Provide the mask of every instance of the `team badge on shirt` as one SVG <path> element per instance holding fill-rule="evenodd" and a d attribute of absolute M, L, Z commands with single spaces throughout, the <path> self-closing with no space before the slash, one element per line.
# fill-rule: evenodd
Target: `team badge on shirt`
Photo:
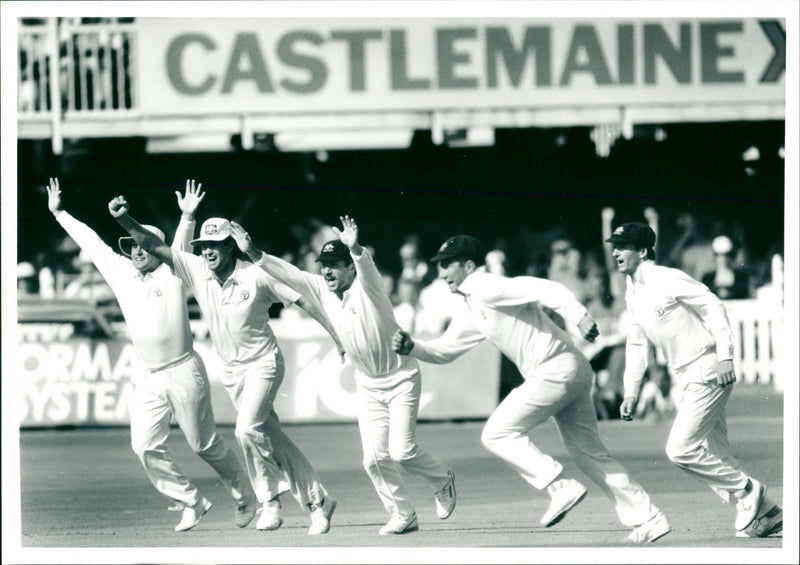
<path fill-rule="evenodd" d="M 249 297 L 249 291 L 245 290 L 242 290 L 240 295 L 242 299 L 243 300 L 247 300 Z"/>
<path fill-rule="evenodd" d="M 659 305 L 657 305 L 654 310 L 656 315 L 660 317 L 663 316 L 664 312 L 664 309 Z"/>
<path fill-rule="evenodd" d="M 157 297 L 161 297 L 162 295 L 162 290 L 159 288 L 155 288 L 154 291 L 154 295 Z"/>
<path fill-rule="evenodd" d="M 351 314 L 355 315 L 356 313 L 356 311 L 353 305 L 349 305 L 349 310 Z"/>

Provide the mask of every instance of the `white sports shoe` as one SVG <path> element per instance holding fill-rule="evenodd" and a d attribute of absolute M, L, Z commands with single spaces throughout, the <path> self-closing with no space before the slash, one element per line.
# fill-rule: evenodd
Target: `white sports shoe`
<path fill-rule="evenodd" d="M 671 527 L 663 513 L 660 510 L 655 516 L 646 522 L 636 527 L 627 537 L 625 542 L 640 544 L 651 543 L 671 532 Z"/>
<path fill-rule="evenodd" d="M 750 482 L 750 492 L 745 491 L 744 494 L 736 493 L 737 500 L 736 507 L 738 513 L 735 522 L 735 530 L 741 531 L 748 527 L 755 518 L 766 494 L 766 486 L 751 477 Z"/>
<path fill-rule="evenodd" d="M 392 516 L 388 523 L 379 530 L 379 535 L 398 535 L 416 531 L 419 531 L 418 520 L 415 512 L 409 516 L 404 517 L 399 515 L 392 515 Z"/>
<path fill-rule="evenodd" d="M 193 506 L 186 506 L 183 508 L 182 519 L 174 528 L 174 532 L 183 532 L 191 529 L 198 524 L 202 516 L 207 513 L 212 506 L 212 503 L 204 497 L 201 497 L 199 501 Z"/>
<path fill-rule="evenodd" d="M 550 484 L 547 489 L 551 497 L 551 501 L 548 509 L 542 517 L 540 523 L 545 527 L 549 527 L 554 525 L 563 519 L 567 512 L 583 500 L 587 492 L 586 488 L 579 482 L 573 479 L 561 479 Z"/>
<path fill-rule="evenodd" d="M 337 503 L 338 502 L 327 497 L 323 501 L 322 505 L 318 505 L 313 508 L 311 512 L 311 524 L 308 531 L 308 535 L 317 535 L 327 533 L 330 529 L 330 520 L 332 515 L 336 508 Z"/>
<path fill-rule="evenodd" d="M 441 519 L 446 519 L 451 515 L 456 505 L 457 499 L 456 491 L 454 483 L 454 474 L 452 471 L 448 471 L 449 479 L 445 486 L 435 493 L 435 503 L 437 516 Z"/>
<path fill-rule="evenodd" d="M 279 500 L 272 500 L 263 503 L 260 517 L 257 523 L 256 527 L 258 530 L 267 531 L 277 530 L 282 524 L 283 520 L 280 514 L 281 507 Z"/>
<path fill-rule="evenodd" d="M 765 537 L 782 532 L 783 515 L 781 507 L 765 495 L 762 504 L 757 512 L 757 516 L 745 529 L 736 532 L 736 537 L 747 537 L 754 538 Z"/>

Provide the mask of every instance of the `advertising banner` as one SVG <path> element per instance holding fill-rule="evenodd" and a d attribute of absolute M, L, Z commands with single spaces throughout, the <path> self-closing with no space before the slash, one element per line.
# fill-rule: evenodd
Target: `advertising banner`
<path fill-rule="evenodd" d="M 126 425 L 130 422 L 129 403 L 133 388 L 131 377 L 141 370 L 138 358 L 130 342 L 122 339 L 93 339 L 70 336 L 62 342 L 57 336 L 71 334 L 58 328 L 64 324 L 22 324 L 21 339 L 16 352 L 17 368 L 13 384 L 20 399 L 19 418 L 21 427 L 68 425 Z M 309 326 L 291 327 L 276 320 L 272 324 L 286 361 L 285 377 L 274 407 L 283 422 L 317 422 L 356 421 L 355 389 L 353 367 L 349 362 L 342 364 L 331 340 L 320 330 L 308 331 Z M 498 405 L 500 353 L 487 342 L 448 365 L 422 365 L 423 387 L 419 418 L 428 419 L 485 418 Z M 195 349 L 203 359 L 209 373 L 214 411 L 218 423 L 233 424 L 236 418 L 234 408 L 218 378 L 219 362 L 208 339 L 195 339 Z"/>
<path fill-rule="evenodd" d="M 395 110 L 542 108 L 681 104 L 778 103 L 784 102 L 785 32 L 783 21 L 736 18 L 688 19 L 398 19 L 141 18 L 137 21 L 140 104 L 143 113 L 166 115 L 241 113 L 261 114 Z"/>

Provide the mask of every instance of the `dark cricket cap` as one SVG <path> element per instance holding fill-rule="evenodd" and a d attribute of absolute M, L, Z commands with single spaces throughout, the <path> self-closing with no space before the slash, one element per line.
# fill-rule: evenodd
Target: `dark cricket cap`
<path fill-rule="evenodd" d="M 457 235 L 448 239 L 439 249 L 437 254 L 429 260 L 435 262 L 457 258 L 471 259 L 478 264 L 483 264 L 486 255 L 484 247 L 480 241 L 474 237 L 467 235 Z"/>
<path fill-rule="evenodd" d="M 620 225 L 614 231 L 611 237 L 605 241 L 612 243 L 632 243 L 637 249 L 646 248 L 653 248 L 656 240 L 656 234 L 648 225 L 638 222 L 629 222 Z"/>
<path fill-rule="evenodd" d="M 335 239 L 327 242 L 323 245 L 318 258 L 316 261 L 319 262 L 329 261 L 334 262 L 338 260 L 343 260 L 347 262 L 353 262 L 353 260 L 348 247 L 339 239 Z"/>

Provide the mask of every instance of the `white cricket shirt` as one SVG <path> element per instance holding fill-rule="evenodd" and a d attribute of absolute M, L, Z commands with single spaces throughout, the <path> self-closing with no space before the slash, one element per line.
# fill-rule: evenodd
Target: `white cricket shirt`
<path fill-rule="evenodd" d="M 186 302 L 186 286 L 182 280 L 173 275 L 168 265 L 162 264 L 153 271 L 143 276 L 130 259 L 115 252 L 90 228 L 62 210 L 55 218 L 65 230 L 89 256 L 114 293 L 126 322 L 134 349 L 147 368 L 160 367 L 179 358 L 192 350 L 192 339 Z M 195 221 L 186 221 L 182 215 L 173 244 L 173 250 L 188 246 L 193 234 Z"/>
<path fill-rule="evenodd" d="M 331 323 L 345 351 L 356 368 L 356 377 L 361 385 L 371 389 L 384 390 L 392 387 L 418 368 L 418 362 L 394 352 L 391 345 L 393 335 L 399 327 L 394 315 L 393 307 L 385 291 L 382 279 L 369 253 L 364 250 L 360 256 L 352 255 L 357 274 L 350 288 L 344 292 L 341 299 L 327 287 L 323 276 L 305 272 L 285 261 L 264 253 L 257 264 L 277 279 L 291 287 L 305 297 L 319 304 Z"/>
<path fill-rule="evenodd" d="M 580 355 L 571 338 L 552 321 L 543 310 L 542 305 L 554 310 L 575 326 L 588 312 L 566 287 L 553 281 L 527 276 L 509 278 L 492 274 L 481 268 L 466 277 L 456 292 L 464 296 L 466 307 L 456 312 L 450 325 L 442 337 L 427 341 L 416 341 L 411 355 L 421 360 L 434 363 L 445 363 L 451 361 L 487 338 L 511 360 L 516 364 L 524 378 L 531 378 L 539 367 L 563 354 Z"/>
<path fill-rule="evenodd" d="M 631 329 L 627 341 L 624 380 L 625 396 L 638 396 L 639 387 L 647 365 L 647 340 L 653 343 L 663 355 L 671 369 L 678 371 L 707 354 L 715 353 L 718 360 L 728 360 L 733 358 L 733 338 L 726 310 L 721 300 L 704 285 L 680 270 L 657 265 L 651 261 L 643 261 L 632 276 L 627 276 L 626 306 L 630 315 Z"/>
<path fill-rule="evenodd" d="M 269 308 L 273 303 L 282 302 L 287 306 L 300 298 L 299 294 L 274 279 L 252 263 L 237 259 L 233 272 L 223 284 L 219 283 L 201 256 L 174 250 L 172 256 L 176 275 L 182 278 L 193 292 L 208 326 L 211 338 L 220 360 L 229 366 L 251 361 L 275 350 L 279 347 L 269 324 Z"/>

